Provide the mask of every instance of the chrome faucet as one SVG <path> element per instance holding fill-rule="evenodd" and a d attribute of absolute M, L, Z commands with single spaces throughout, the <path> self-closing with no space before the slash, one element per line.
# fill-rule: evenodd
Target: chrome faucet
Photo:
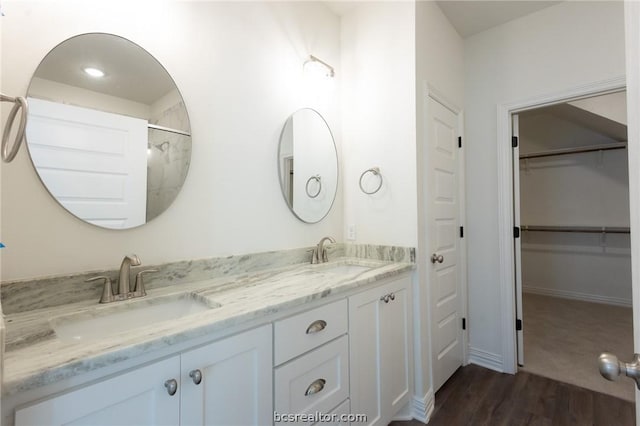
<path fill-rule="evenodd" d="M 325 241 L 329 241 L 332 243 L 336 243 L 335 239 L 329 236 L 323 237 L 317 245 L 312 254 L 311 263 L 316 264 L 328 262 L 328 258 L 327 256 L 326 249 L 324 246 Z"/>
<path fill-rule="evenodd" d="M 121 264 L 120 268 L 118 284 L 118 294 L 124 296 L 124 298 L 127 298 L 130 292 L 130 266 L 137 266 L 141 265 L 141 262 L 137 255 L 131 254 L 125 256 Z"/>
<path fill-rule="evenodd" d="M 120 268 L 117 293 L 113 293 L 112 283 L 110 278 L 106 276 L 100 276 L 91 278 L 85 281 L 104 280 L 104 285 L 100 303 L 107 303 L 145 296 L 146 294 L 143 281 L 143 274 L 158 271 L 154 269 L 150 269 L 138 272 L 136 276 L 135 286 L 133 291 L 131 291 L 130 284 L 131 266 L 138 266 L 142 263 L 136 254 L 125 255 Z"/>

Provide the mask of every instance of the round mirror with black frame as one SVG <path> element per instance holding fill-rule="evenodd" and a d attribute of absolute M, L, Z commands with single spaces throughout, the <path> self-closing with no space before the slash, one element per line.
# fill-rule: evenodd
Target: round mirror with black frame
<path fill-rule="evenodd" d="M 183 99 L 174 81 L 164 67 L 143 48 L 123 37 L 105 33 L 88 33 L 75 36 L 60 43 L 49 52 L 36 69 L 28 89 L 29 112 L 26 139 L 31 159 L 40 179 L 51 195 L 69 212 L 88 223 L 105 228 L 124 229 L 140 226 L 155 218 L 167 209 L 177 196 L 186 178 L 191 159 L 191 134 L 189 118 Z"/>
<path fill-rule="evenodd" d="M 316 223 L 323 219 L 330 211 L 336 196 L 338 180 L 338 158 L 334 139 L 329 126 L 322 116 L 316 111 L 310 108 L 303 108 L 293 113 L 286 121 L 280 136 L 278 155 L 278 168 L 280 184 L 285 201 L 292 212 L 297 218 L 306 223 Z"/>

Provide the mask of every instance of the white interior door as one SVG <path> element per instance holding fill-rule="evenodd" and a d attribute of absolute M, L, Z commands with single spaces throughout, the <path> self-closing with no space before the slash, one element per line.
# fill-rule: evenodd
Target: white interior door
<path fill-rule="evenodd" d="M 521 238 L 514 238 L 515 269 L 516 297 L 516 320 L 519 326 L 516 327 L 517 349 L 517 362 L 519 366 L 524 366 L 524 333 L 523 310 L 522 285 Z M 520 179 L 519 156 L 519 143 L 516 143 L 513 150 L 513 187 L 514 215 L 513 222 L 515 227 L 520 229 L 521 225 L 520 214 Z M 519 141 L 519 117 L 515 113 L 512 117 L 512 136 Z"/>
<path fill-rule="evenodd" d="M 29 98 L 30 111 L 27 132 L 27 138 L 31 157 L 40 177 L 51 194 L 68 210 L 79 218 L 103 227 L 114 228 L 133 227 L 146 222 L 147 152 L 148 129 L 146 120 L 33 98 Z"/>
<path fill-rule="evenodd" d="M 427 254 L 431 260 L 428 274 L 429 280 L 431 307 L 432 351 L 433 385 L 435 392 L 462 365 L 464 356 L 463 341 L 462 278 L 460 260 L 460 224 L 459 175 L 458 116 L 438 102 L 429 97 L 428 112 L 428 190 L 428 246 L 431 250 Z"/>

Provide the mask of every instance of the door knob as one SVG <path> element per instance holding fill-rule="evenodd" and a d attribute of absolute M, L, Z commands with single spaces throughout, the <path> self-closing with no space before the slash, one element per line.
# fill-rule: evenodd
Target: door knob
<path fill-rule="evenodd" d="M 602 376 L 608 380 L 612 381 L 616 381 L 619 376 L 623 374 L 635 380 L 639 390 L 640 388 L 640 354 L 634 354 L 634 358 L 632 362 L 628 363 L 619 361 L 617 357 L 610 353 L 602 353 L 598 359 L 599 370 Z"/>
<path fill-rule="evenodd" d="M 431 257 L 431 261 L 433 264 L 438 263 L 443 263 L 444 259 L 443 255 L 437 255 L 435 252 Z"/>

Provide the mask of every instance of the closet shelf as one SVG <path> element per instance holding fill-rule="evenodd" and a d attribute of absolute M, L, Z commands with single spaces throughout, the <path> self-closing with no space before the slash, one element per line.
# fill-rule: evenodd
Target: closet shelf
<path fill-rule="evenodd" d="M 519 159 L 526 159 L 565 155 L 572 154 L 600 151 L 622 149 L 627 148 L 627 142 L 620 142 L 618 143 L 613 143 L 587 146 L 572 148 L 560 149 L 541 152 L 537 152 L 525 154 L 520 154 Z"/>
<path fill-rule="evenodd" d="M 605 233 L 628 234 L 630 233 L 630 227 L 612 227 L 604 226 L 606 227 L 588 226 L 545 226 L 525 225 L 521 225 L 521 231 L 546 232 L 557 232 L 590 233 L 599 233 L 597 234 Z"/>

